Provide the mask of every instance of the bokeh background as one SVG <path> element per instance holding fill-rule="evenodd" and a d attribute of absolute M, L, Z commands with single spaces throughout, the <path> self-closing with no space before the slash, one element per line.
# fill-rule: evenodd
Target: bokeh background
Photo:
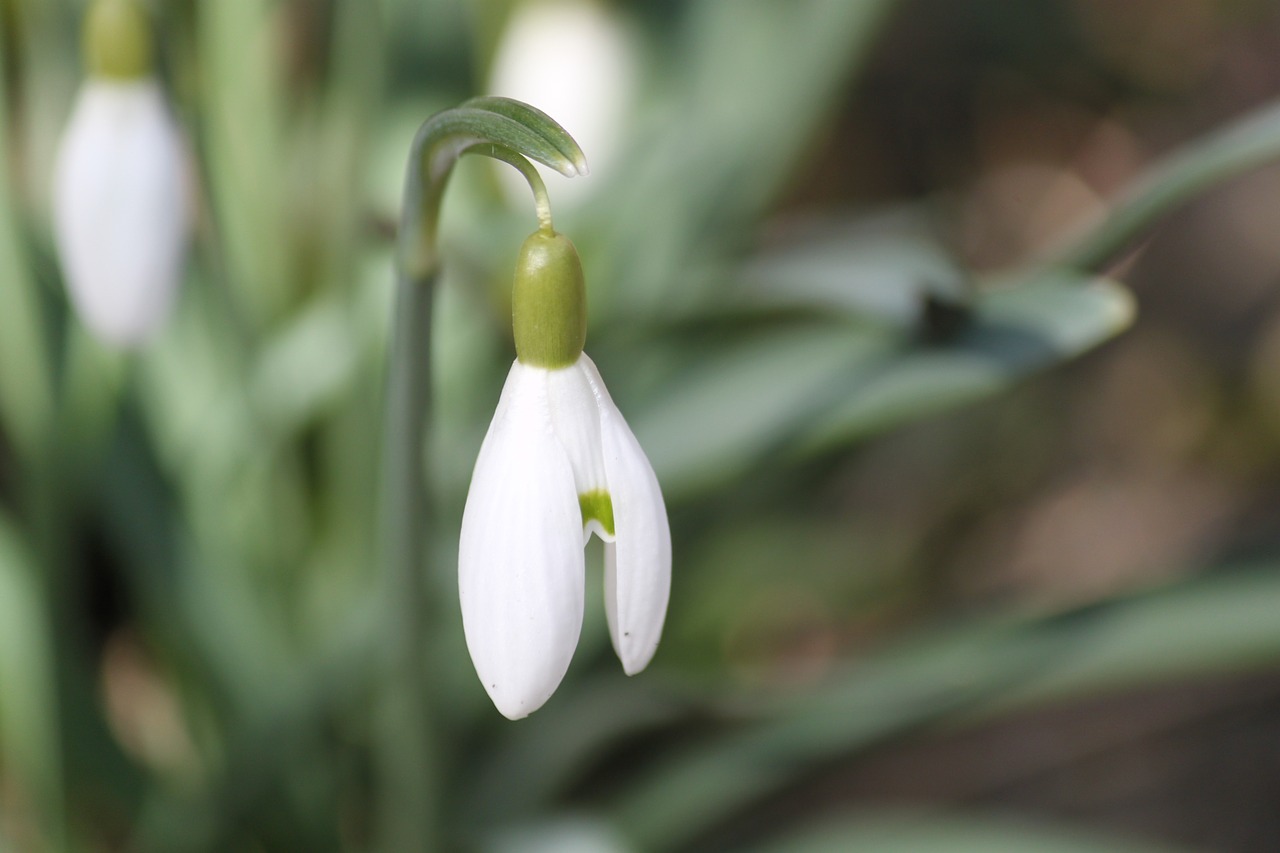
<path fill-rule="evenodd" d="M 527 0 L 153 0 L 162 76 L 190 142 L 198 222 L 179 307 L 159 337 L 139 352 L 114 353 L 91 339 L 68 308 L 49 231 L 50 168 L 80 77 L 78 0 L 0 0 L 0 850 L 397 850 L 383 828 L 419 808 L 434 849 L 514 851 L 1275 851 L 1280 844 L 1280 176 L 1280 120 L 1256 121 L 1241 132 L 1263 155 L 1203 142 L 1280 95 L 1280 8 L 1271 0 Z M 395 223 L 409 142 L 423 118 L 481 92 L 519 97 L 548 111 L 579 139 L 594 167 L 590 179 L 548 178 L 557 222 L 584 256 L 592 313 L 588 347 L 663 480 L 675 539 L 675 576 L 664 643 L 646 673 L 626 679 L 608 647 L 595 542 L 588 549 L 588 607 L 582 642 L 565 684 L 533 718 L 511 724 L 490 707 L 467 659 L 456 603 L 456 533 L 469 473 L 511 357 L 508 290 L 515 252 L 534 222 L 526 191 L 488 162 L 463 161 L 445 198 L 442 282 L 433 353 L 437 418 L 422 460 L 435 500 L 421 664 L 431 684 L 432 788 L 405 792 L 385 770 L 399 738 L 378 542 L 378 484 Z M 1153 198 L 1133 236 L 1106 216 L 1138 188 Z M 1177 178 L 1219 156 L 1229 164 L 1184 187 Z"/>

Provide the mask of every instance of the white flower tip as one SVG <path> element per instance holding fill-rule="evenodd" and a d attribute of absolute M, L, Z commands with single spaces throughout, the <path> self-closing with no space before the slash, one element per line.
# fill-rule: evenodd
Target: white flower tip
<path fill-rule="evenodd" d="M 552 617 L 555 624 L 538 624 L 538 618 L 521 619 L 514 609 L 536 606 L 522 595 L 513 600 L 491 601 L 480 605 L 490 612 L 477 621 L 473 607 L 464 609 L 464 626 L 471 658 L 484 689 L 499 712 L 510 720 L 522 719 L 542 707 L 556 690 L 563 678 L 577 640 L 581 617 L 572 613 L 572 606 Z M 536 634 L 520 636 L 522 627 L 534 628 Z M 513 608 L 501 613 L 503 604 L 513 604 Z M 523 623 L 514 631 L 507 630 L 516 623 Z"/>
<path fill-rule="evenodd" d="M 630 654 L 620 653 L 619 656 L 623 666 L 624 671 L 627 676 L 633 676 L 643 671 L 651 661 L 656 652 L 657 646 L 654 645 L 642 653 L 637 654 L 635 653 Z"/>
<path fill-rule="evenodd" d="M 562 636 L 554 638 L 550 644 L 537 642 L 539 638 L 515 638 L 491 624 L 479 626 L 465 624 L 469 650 L 478 675 L 484 688 L 500 714 L 512 720 L 522 719 L 542 707 L 556 690 L 563 678 L 577 640 L 576 626 L 580 625 L 580 619 L 568 612 L 559 620 L 570 623 Z M 551 629 L 545 633 L 562 633 Z"/>
<path fill-rule="evenodd" d="M 579 157 L 573 162 L 579 177 L 586 177 L 590 175 L 590 171 L 588 163 L 584 155 Z"/>
<path fill-rule="evenodd" d="M 645 670 L 656 654 L 660 639 L 662 619 L 663 614 L 658 614 L 656 628 L 650 624 L 650 630 L 636 633 L 624 629 L 619 632 L 619 626 L 612 624 L 610 633 L 615 652 L 621 663 L 626 676 L 633 676 Z"/>
<path fill-rule="evenodd" d="M 515 690 L 509 691 L 501 689 L 496 682 L 485 683 L 485 688 L 498 711 L 506 718 L 513 721 L 525 718 L 544 705 L 557 685 L 552 685 L 551 689 L 546 691 Z"/>

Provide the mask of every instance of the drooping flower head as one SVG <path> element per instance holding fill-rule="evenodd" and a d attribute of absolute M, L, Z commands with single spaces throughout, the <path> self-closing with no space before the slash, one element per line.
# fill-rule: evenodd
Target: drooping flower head
<path fill-rule="evenodd" d="M 580 634 L 584 604 L 584 546 L 593 532 L 605 542 L 605 608 L 613 646 L 629 676 L 643 670 L 656 652 L 668 602 L 671 566 L 671 539 L 662 493 L 646 456 L 609 395 L 593 362 L 582 352 L 587 324 L 582 266 L 570 240 L 545 228 L 529 237 L 521 249 L 512 293 L 516 356 L 477 460 L 463 517 L 459 556 L 459 586 L 466 641 L 479 677 L 500 712 L 513 720 L 529 715 L 551 696 L 566 672 Z"/>
<path fill-rule="evenodd" d="M 53 193 L 54 234 L 71 302 L 85 325 L 104 342 L 120 347 L 140 345 L 157 329 L 167 315 L 182 272 L 189 222 L 189 185 L 184 144 L 152 71 L 149 30 L 143 12 L 134 0 L 98 0 L 89 9 L 85 23 L 85 53 L 89 75 L 79 93 L 56 160 Z"/>

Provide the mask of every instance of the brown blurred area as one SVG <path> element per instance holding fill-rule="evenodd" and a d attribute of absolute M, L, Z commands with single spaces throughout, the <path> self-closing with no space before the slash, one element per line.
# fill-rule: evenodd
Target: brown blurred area
<path fill-rule="evenodd" d="M 1135 290 L 1140 312 L 1134 329 L 1079 362 L 1023 385 L 1011 395 L 875 441 L 833 478 L 829 501 L 881 558 L 871 570 L 888 586 L 912 579 L 896 622 L 1005 604 L 1051 609 L 1079 606 L 1254 556 L 1275 555 L 1280 542 L 1280 170 L 1272 167 L 1232 182 L 1169 217 L 1111 271 Z M 1107 207 L 1129 181 L 1175 147 L 1280 95 L 1280 4 L 1265 0 L 914 0 L 902 5 L 791 201 L 797 206 L 915 197 L 934 207 L 937 231 L 968 266 L 993 271 L 1032 259 Z M 1084 699 L 959 732 L 916 739 L 820 777 L 781 807 L 820 812 L 828 800 L 1002 807 L 1197 849 L 1262 853 L 1280 848 L 1280 672 Z"/>

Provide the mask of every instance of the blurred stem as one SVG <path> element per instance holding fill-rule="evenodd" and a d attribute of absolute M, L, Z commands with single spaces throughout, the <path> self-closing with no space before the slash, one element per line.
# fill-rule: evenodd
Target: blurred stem
<path fill-rule="evenodd" d="M 423 571 L 426 538 L 432 519 L 420 460 L 430 416 L 430 360 L 432 303 L 437 276 L 435 268 L 421 275 L 398 274 L 389 380 L 384 508 L 387 540 L 388 624 L 393 633 L 393 675 L 395 686 L 390 695 L 391 706 L 383 747 L 382 846 L 387 851 L 434 849 L 437 793 L 433 776 L 433 747 L 429 738 L 431 714 L 423 655 L 426 650 L 427 598 Z"/>
<path fill-rule="evenodd" d="M 64 771 L 65 739 L 56 658 L 60 636 L 54 621 L 57 614 L 56 581 L 45 545 L 56 538 L 56 484 L 44 472 L 58 456 L 49 449 L 48 429 L 53 413 L 53 374 L 48 361 L 38 300 L 27 272 L 17 220 L 17 194 L 9 181 L 10 113 L 17 108 L 8 97 L 19 90 L 9 72 L 20 71 L 17 35 L 7 26 L 17 12 L 12 5 L 0 0 L 0 165 L 0 295 L 0 335 L 0 429 L 10 447 L 3 448 L 6 463 L 12 456 L 22 468 L 22 486 L 19 491 L 33 534 L 31 544 L 37 548 L 35 568 L 32 572 L 34 602 L 43 612 L 29 623 L 47 636 L 27 638 L 28 650 L 46 644 L 51 654 L 41 678 L 26 688 L 32 694 L 19 699 L 46 711 L 37 731 L 24 733 L 32 766 L 22 767 L 18 756 L 5 754 L 5 773 L 18 780 L 26 773 L 25 783 L 48 849 L 67 850 L 67 808 Z M 17 731 L 12 721 L 0 719 L 0 752 L 10 752 L 9 730 Z M 0 847 L 7 840 L 0 833 Z"/>
<path fill-rule="evenodd" d="M 69 514 L 65 512 L 58 424 L 55 420 L 53 431 L 46 436 L 44 449 L 26 484 L 35 550 L 45 608 L 45 623 L 49 628 L 48 642 L 52 651 L 53 677 L 48 704 L 53 722 L 46 747 L 49 764 L 37 792 L 46 841 L 52 851 L 69 850 L 67 793 L 65 787 L 68 742 L 70 738 L 70 716 L 68 702 L 80 664 L 74 649 L 75 623 L 65 604 L 74 598 L 68 594 L 69 577 L 66 570 L 65 521 Z"/>
<path fill-rule="evenodd" d="M 90 376 L 102 356 L 73 330 L 68 329 L 53 391 L 55 396 L 40 437 L 40 451 L 27 470 L 22 492 L 27 498 L 32 543 L 40 569 L 53 663 L 49 748 L 51 765 L 43 794 L 47 842 L 51 851 L 79 849 L 69 816 L 75 813 L 70 780 L 111 778 L 119 802 L 126 802 L 136 794 L 135 776 L 115 744 L 95 697 L 98 686 L 100 661 L 95 658 L 96 647 L 86 631 L 84 578 L 72 528 L 80 515 L 84 483 L 93 462 L 92 443 L 114 411 L 115 384 L 100 372 Z"/>
<path fill-rule="evenodd" d="M 389 370 L 383 506 L 386 541 L 387 627 L 391 633 L 392 683 L 382 732 L 379 846 L 386 851 L 417 851 L 440 849 L 438 753 L 431 735 L 432 713 L 425 659 L 430 611 L 425 560 L 427 538 L 433 519 L 421 461 L 430 422 L 432 304 L 440 266 L 437 232 L 443 191 L 456 161 L 465 153 L 483 154 L 515 166 L 531 184 L 541 226 L 550 229 L 551 217 L 546 188 L 527 156 L 569 175 L 585 173 L 585 159 L 577 145 L 552 119 L 528 105 L 501 98 L 477 98 L 427 119 L 415 137 L 409 159 L 397 249 L 398 267 Z"/>
<path fill-rule="evenodd" d="M 1088 272 L 1099 272 L 1140 234 L 1173 209 L 1221 183 L 1280 158 L 1280 103 L 1272 103 L 1174 152 L 1146 173 L 1101 222 L 1089 226 L 1048 259 L 1046 265 Z"/>

